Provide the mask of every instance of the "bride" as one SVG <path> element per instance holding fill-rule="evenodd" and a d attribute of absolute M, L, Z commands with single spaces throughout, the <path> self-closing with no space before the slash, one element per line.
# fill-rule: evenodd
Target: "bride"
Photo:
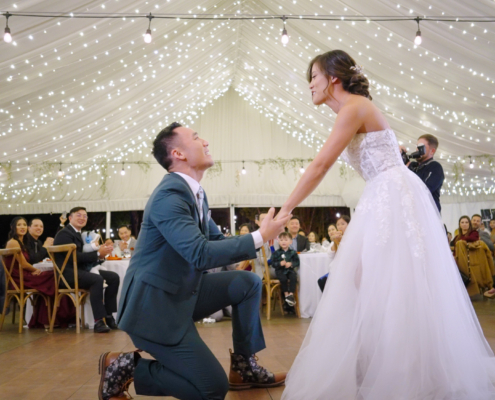
<path fill-rule="evenodd" d="M 441 219 L 430 193 L 422 181 L 403 164 L 394 133 L 377 107 L 373 104 L 368 90 L 369 84 L 361 69 L 348 54 L 339 49 L 318 56 L 309 64 L 308 75 L 313 104 L 327 104 L 337 115 L 331 134 L 282 208 L 279 215 L 287 215 L 315 189 L 340 155 L 368 182 L 333 263 L 332 273 L 300 351 L 290 371 L 282 400 L 482 400 L 495 399 L 495 387 L 491 380 L 495 375 L 495 358 L 484 336 L 450 251 Z"/>

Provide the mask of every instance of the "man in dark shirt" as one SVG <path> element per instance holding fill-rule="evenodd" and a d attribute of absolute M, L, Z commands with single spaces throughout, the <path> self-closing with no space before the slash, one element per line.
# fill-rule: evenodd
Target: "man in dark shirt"
<path fill-rule="evenodd" d="M 46 248 L 48 246 L 53 246 L 53 237 L 47 237 L 44 243 L 39 239 L 43 234 L 44 230 L 44 226 L 42 220 L 37 218 L 34 218 L 29 222 L 27 239 L 25 245 L 29 255 L 29 260 L 31 264 L 35 264 L 40 262 L 44 259 L 49 257 Z"/>
<path fill-rule="evenodd" d="M 293 215 L 287 225 L 288 232 L 292 237 L 292 243 L 290 247 L 297 252 L 301 252 L 305 250 L 310 250 L 310 245 L 309 240 L 304 236 L 299 234 L 300 229 L 301 227 L 299 218 Z"/>
<path fill-rule="evenodd" d="M 54 239 L 51 237 L 46 237 L 44 244 L 39 238 L 43 235 L 44 229 L 44 225 L 42 220 L 38 218 L 33 218 L 29 223 L 28 229 L 27 240 L 25 244 L 29 255 L 30 263 L 35 264 L 40 262 L 49 257 L 46 248 L 48 246 L 52 246 Z M 61 224 L 57 232 L 64 227 L 63 223 L 67 219 L 62 216 L 60 218 Z"/>
<path fill-rule="evenodd" d="M 417 162 L 413 161 L 408 164 L 409 169 L 416 173 L 421 180 L 426 184 L 431 193 L 439 212 L 441 211 L 440 200 L 440 193 L 444 178 L 444 172 L 441 164 L 433 159 L 433 157 L 437 150 L 439 142 L 435 136 L 428 134 L 418 137 L 418 145 L 425 145 L 425 154 L 416 160 Z"/>

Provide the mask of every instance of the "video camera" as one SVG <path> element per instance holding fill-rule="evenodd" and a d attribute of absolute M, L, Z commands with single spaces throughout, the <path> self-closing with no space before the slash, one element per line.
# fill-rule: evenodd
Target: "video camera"
<path fill-rule="evenodd" d="M 409 155 L 404 151 L 402 149 L 401 154 L 404 164 L 408 165 L 407 164 L 412 160 L 410 159 L 417 159 L 426 154 L 425 144 L 421 144 L 417 146 L 417 151 L 412 153 Z"/>

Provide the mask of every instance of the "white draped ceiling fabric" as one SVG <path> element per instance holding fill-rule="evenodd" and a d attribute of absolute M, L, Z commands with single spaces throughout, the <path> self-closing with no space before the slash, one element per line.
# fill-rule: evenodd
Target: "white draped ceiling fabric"
<path fill-rule="evenodd" d="M 417 27 L 416 21 L 372 22 L 286 20 L 290 41 L 285 47 L 281 42 L 282 20 L 220 20 L 152 19 L 152 42 L 145 45 L 143 37 L 149 23 L 144 14 L 179 14 L 220 16 L 230 14 L 260 15 L 433 16 L 495 16 L 495 3 L 491 0 L 445 2 L 440 0 L 407 2 L 381 0 L 361 1 L 256 1 L 170 0 L 140 2 L 124 0 L 72 1 L 32 0 L 0 4 L 1 12 L 124 13 L 137 18 L 85 19 L 9 17 L 13 43 L 0 42 L 0 213 L 21 214 L 62 211 L 74 205 L 86 205 L 90 211 L 143 209 L 147 198 L 164 173 L 149 154 L 152 140 L 161 129 L 175 120 L 194 128 L 209 141 L 214 158 L 222 162 L 222 173 L 205 178 L 204 184 L 212 205 L 281 205 L 299 177 L 299 167 L 285 172 L 267 165 L 260 171 L 252 161 L 273 158 L 312 158 L 332 129 L 334 116 L 328 107 L 313 107 L 305 76 L 308 61 L 318 54 L 336 48 L 348 51 L 364 69 L 371 82 L 374 101 L 386 115 L 400 142 L 413 150 L 418 136 L 427 132 L 438 136 L 440 144 L 437 158 L 448 172 L 442 200 L 449 228 L 463 209 L 479 211 L 479 206 L 495 208 L 494 181 L 488 165 L 477 158 L 473 169 L 467 168 L 456 184 L 452 171 L 454 163 L 468 156 L 495 155 L 495 23 L 421 22 L 423 43 L 416 47 L 413 42 Z M 336 164 L 321 187 L 304 204 L 315 206 L 354 206 L 364 183 L 350 173 L 343 176 Z M 149 169 L 137 165 L 138 160 L 151 163 Z M 237 177 L 244 161 L 247 174 Z M 66 173 L 62 179 L 57 176 L 60 168 Z"/>

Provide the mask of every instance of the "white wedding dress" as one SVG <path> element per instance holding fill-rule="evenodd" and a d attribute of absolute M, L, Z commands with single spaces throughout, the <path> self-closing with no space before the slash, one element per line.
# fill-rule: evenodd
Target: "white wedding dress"
<path fill-rule="evenodd" d="M 355 136 L 342 155 L 367 182 L 362 196 L 344 236 L 332 266 L 332 272 L 302 346 L 289 373 L 282 400 L 482 400 L 495 399 L 495 358 L 484 336 L 448 245 L 445 230 L 432 197 L 424 183 L 403 164 L 393 130 L 389 129 Z"/>

